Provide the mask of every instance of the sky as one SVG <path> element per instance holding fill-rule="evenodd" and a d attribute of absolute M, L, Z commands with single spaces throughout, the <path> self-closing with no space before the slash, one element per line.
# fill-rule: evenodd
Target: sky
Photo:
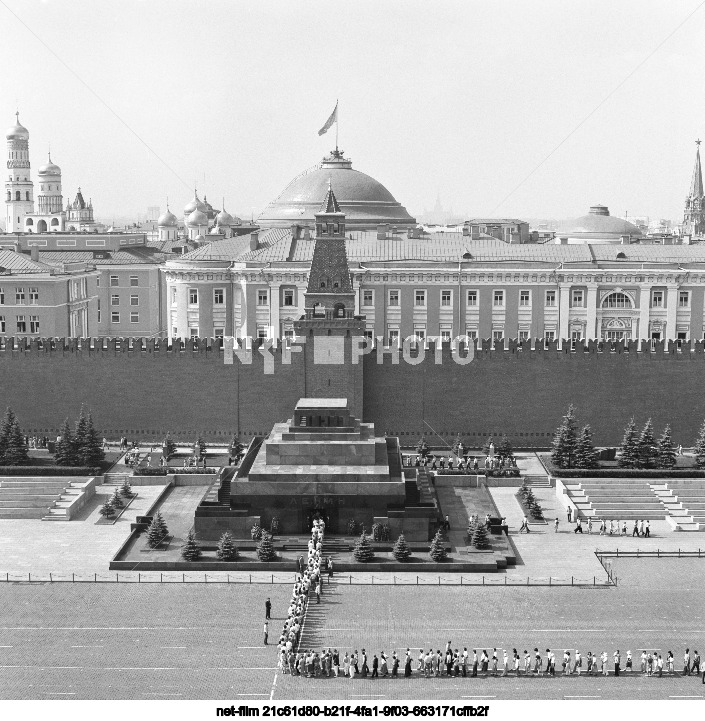
<path fill-rule="evenodd" d="M 34 179 L 50 145 L 53 161 L 62 166 L 64 195 L 73 197 L 79 184 L 101 219 L 145 212 L 148 206 L 169 204 L 178 215 L 192 196 L 194 182 L 215 206 L 255 217 L 300 172 L 320 161 L 335 144 L 334 128 L 321 138 L 317 134 L 338 100 L 340 145 L 357 169 L 377 179 L 414 215 L 431 208 L 436 200 L 469 216 L 563 218 L 585 214 L 591 204 L 606 204 L 613 214 L 681 219 L 695 156 L 695 139 L 705 136 L 705 2 L 701 0 L 569 0 L 461 0 L 253 1 L 223 0 L 0 0 L 1 73 L 0 118 L 11 127 L 16 108 L 29 131 Z"/>

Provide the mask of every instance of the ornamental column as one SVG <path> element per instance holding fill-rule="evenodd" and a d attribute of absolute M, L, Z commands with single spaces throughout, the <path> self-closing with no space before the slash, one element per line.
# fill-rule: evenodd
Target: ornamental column
<path fill-rule="evenodd" d="M 665 332 L 665 340 L 675 340 L 677 336 L 676 326 L 677 322 L 678 285 L 670 284 L 667 287 L 667 316 Z"/>
<path fill-rule="evenodd" d="M 281 335 L 280 322 L 280 296 L 281 282 L 270 282 L 269 287 L 270 311 L 270 337 L 278 341 Z"/>
<path fill-rule="evenodd" d="M 648 340 L 650 337 L 649 330 L 650 308 L 650 299 L 651 287 L 647 284 L 641 284 L 639 287 L 639 321 L 638 336 L 636 333 L 633 339 L 638 340 L 643 339 Z"/>
<path fill-rule="evenodd" d="M 571 283 L 561 283 L 559 286 L 559 333 L 558 340 L 569 339 L 569 329 L 570 295 Z"/>
<path fill-rule="evenodd" d="M 597 326 L 597 283 L 591 283 L 587 286 L 586 309 L 586 321 L 585 340 L 598 339 Z"/>

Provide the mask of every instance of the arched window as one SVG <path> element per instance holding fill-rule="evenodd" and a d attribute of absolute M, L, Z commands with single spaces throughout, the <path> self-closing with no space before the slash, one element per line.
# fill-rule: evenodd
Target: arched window
<path fill-rule="evenodd" d="M 58 226 L 59 224 L 59 219 L 55 217 L 53 219 L 52 217 L 51 224 L 53 226 Z"/>
<path fill-rule="evenodd" d="M 33 224 L 33 219 L 31 218 L 27 218 L 26 221 L 26 225 L 28 226 L 32 226 Z"/>
<path fill-rule="evenodd" d="M 612 292 L 603 299 L 602 306 L 604 308 L 615 308 L 619 309 L 624 308 L 632 308 L 633 306 L 631 299 L 625 294 L 621 292 Z"/>
<path fill-rule="evenodd" d="M 26 191 L 26 201 L 29 201 L 30 199 L 30 195 L 29 191 Z"/>
<path fill-rule="evenodd" d="M 626 260 L 627 255 L 623 252 L 619 252 L 616 257 L 618 261 L 619 260 Z"/>
<path fill-rule="evenodd" d="M 42 219 L 38 221 L 37 228 L 37 232 L 39 233 L 43 233 L 47 231 L 47 226 L 46 221 Z"/>
<path fill-rule="evenodd" d="M 342 303 L 336 303 L 334 306 L 334 317 L 339 318 L 345 318 L 345 305 Z"/>
<path fill-rule="evenodd" d="M 323 304 L 317 303 L 313 305 L 313 315 L 319 317 L 324 317 L 325 315 L 325 308 Z"/>
<path fill-rule="evenodd" d="M 21 195 L 20 191 L 16 191 L 15 199 L 16 201 L 20 201 L 21 199 Z"/>

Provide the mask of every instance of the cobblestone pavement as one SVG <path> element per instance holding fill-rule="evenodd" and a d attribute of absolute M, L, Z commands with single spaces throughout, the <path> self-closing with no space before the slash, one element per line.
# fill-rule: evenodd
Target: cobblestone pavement
<path fill-rule="evenodd" d="M 4 584 L 0 584 L 0 699 L 121 699 L 222 699 L 238 701 L 273 699 L 451 699 L 470 702 L 471 698 L 557 698 L 587 696 L 605 698 L 668 698 L 672 696 L 703 696 L 705 687 L 695 677 L 653 678 L 532 678 L 351 680 L 291 678 L 276 671 L 276 646 L 263 647 L 264 598 L 270 596 L 274 607 L 269 640 L 276 643 L 291 585 L 260 586 L 213 584 Z M 704 651 L 702 598 L 705 587 L 705 559 L 619 559 L 617 563 L 622 582 L 618 588 L 410 587 L 326 585 L 321 605 L 313 604 L 306 620 L 304 644 L 348 650 L 365 646 L 370 654 L 395 649 L 441 647 L 450 639 L 454 647 L 503 648 L 570 648 L 596 652 L 647 648 L 673 651 L 679 662 L 686 646 Z"/>

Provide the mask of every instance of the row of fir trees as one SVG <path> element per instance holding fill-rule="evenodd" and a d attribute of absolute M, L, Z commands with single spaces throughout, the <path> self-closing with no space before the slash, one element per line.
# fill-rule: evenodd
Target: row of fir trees
<path fill-rule="evenodd" d="M 25 438 L 16 416 L 11 407 L 8 407 L 0 425 L 0 465 L 5 466 L 15 466 L 24 465 L 29 462 L 29 458 L 27 446 L 25 442 Z"/>
<path fill-rule="evenodd" d="M 670 425 L 666 425 L 660 437 L 656 440 L 652 419 L 648 419 L 640 433 L 637 429 L 633 417 L 627 425 L 619 451 L 618 466 L 622 468 L 647 469 L 673 469 L 676 464 L 676 451 L 672 441 L 672 437 Z"/>
<path fill-rule="evenodd" d="M 98 467 L 104 460 L 105 456 L 100 438 L 95 429 L 91 413 L 85 414 L 82 406 L 80 413 L 73 430 L 67 417 L 60 428 L 60 440 L 56 442 L 55 457 L 57 465 L 73 467 Z"/>
<path fill-rule="evenodd" d="M 598 467 L 598 455 L 594 447 L 592 439 L 592 431 L 590 425 L 584 425 L 578 432 L 575 414 L 575 407 L 570 405 L 554 435 L 552 444 L 551 459 L 556 467 L 564 469 L 572 468 L 587 469 L 593 469 Z"/>

